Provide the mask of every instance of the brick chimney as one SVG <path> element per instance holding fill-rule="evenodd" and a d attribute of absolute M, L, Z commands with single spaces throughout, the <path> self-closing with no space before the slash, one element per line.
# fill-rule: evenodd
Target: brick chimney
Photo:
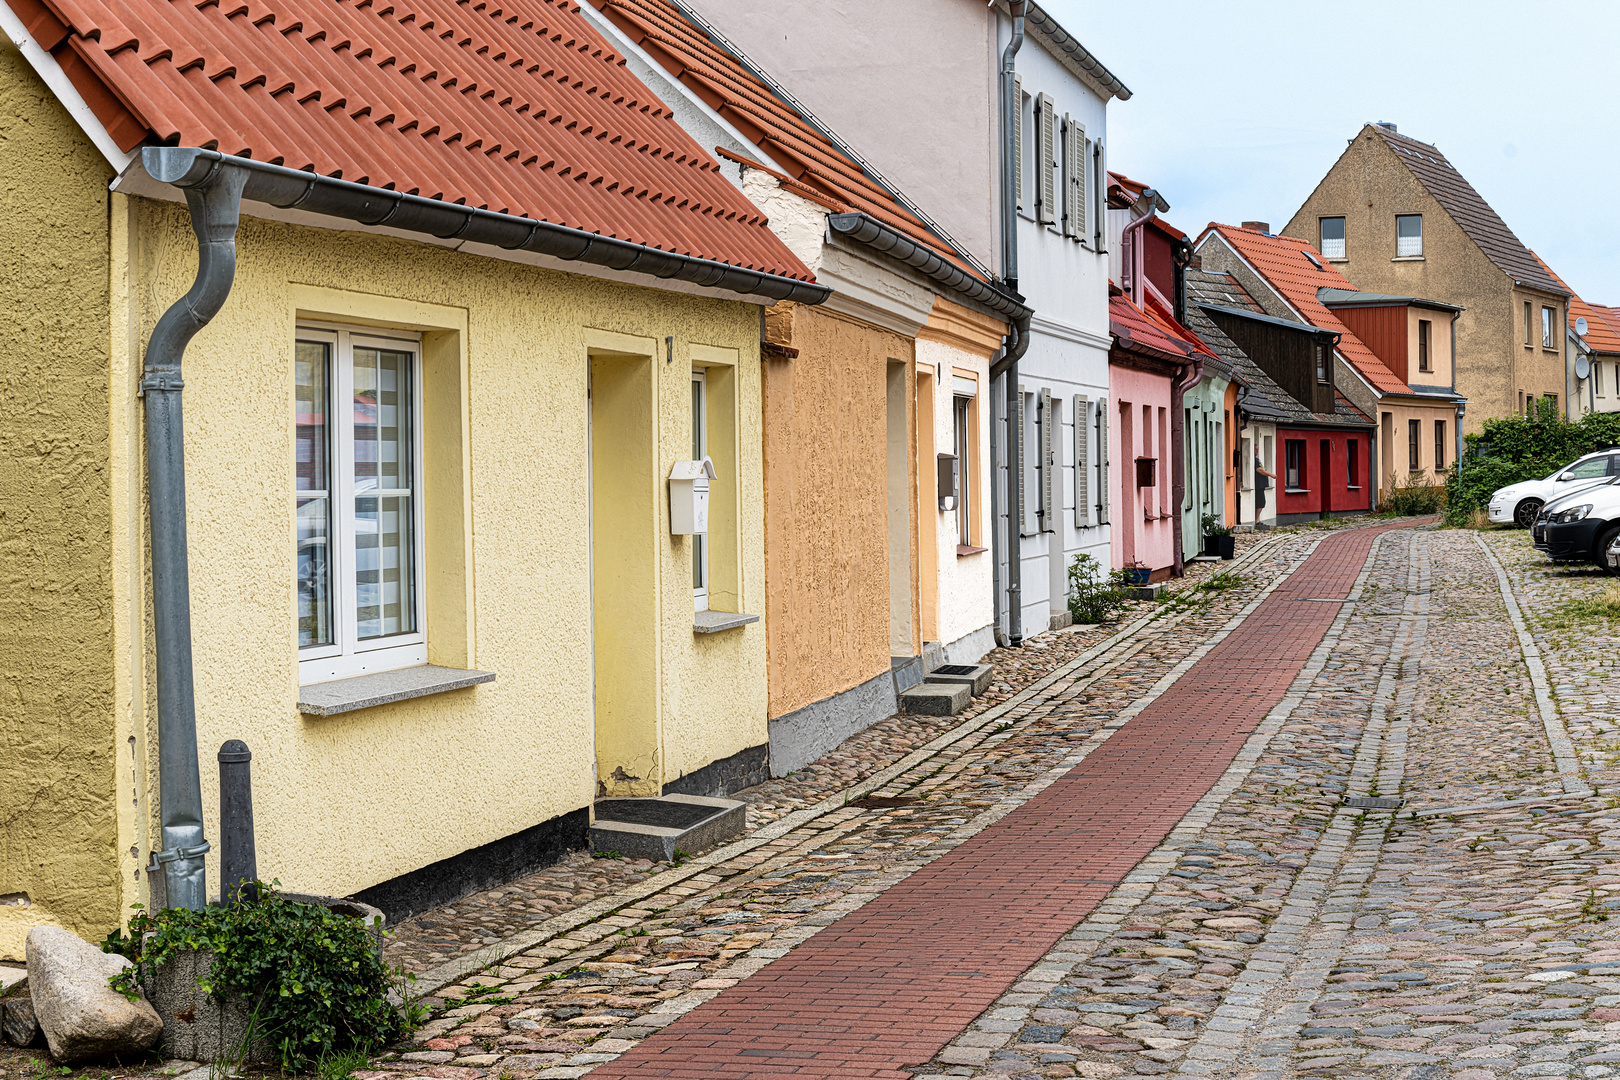
<path fill-rule="evenodd" d="M 1241 228 L 1252 231 L 1256 231 L 1266 235 L 1271 235 L 1271 228 L 1269 223 L 1261 221 L 1242 221 Z"/>
<path fill-rule="evenodd" d="M 1381 121 L 1376 123 L 1376 126 L 1393 134 L 1399 133 L 1395 123 Z"/>

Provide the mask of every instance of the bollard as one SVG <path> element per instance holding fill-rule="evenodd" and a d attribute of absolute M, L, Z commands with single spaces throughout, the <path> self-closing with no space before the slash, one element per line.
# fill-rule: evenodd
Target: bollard
<path fill-rule="evenodd" d="M 250 774 L 251 753 L 243 741 L 233 739 L 224 743 L 218 753 L 221 808 L 221 899 L 228 907 L 241 900 L 252 901 L 257 899 L 255 884 L 257 877 Z"/>

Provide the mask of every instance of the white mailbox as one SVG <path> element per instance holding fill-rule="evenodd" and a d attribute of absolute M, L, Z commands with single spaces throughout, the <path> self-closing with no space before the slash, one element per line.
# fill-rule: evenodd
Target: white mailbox
<path fill-rule="evenodd" d="M 669 477 L 669 492 L 671 533 L 675 535 L 707 534 L 708 528 L 710 482 L 716 475 L 711 458 L 706 457 L 701 460 L 684 460 L 675 462 Z"/>

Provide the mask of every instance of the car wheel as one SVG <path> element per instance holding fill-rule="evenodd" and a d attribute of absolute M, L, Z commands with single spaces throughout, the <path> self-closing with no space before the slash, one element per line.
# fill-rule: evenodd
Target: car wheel
<path fill-rule="evenodd" d="M 1609 574 L 1615 576 L 1620 576 L 1620 568 L 1609 567 L 1606 554 L 1610 546 L 1620 535 L 1620 526 L 1614 526 L 1604 531 L 1600 536 L 1595 547 L 1593 560 L 1599 567 Z"/>
<path fill-rule="evenodd" d="M 1518 504 L 1514 513 L 1514 519 L 1519 526 L 1525 528 L 1531 527 L 1543 504 L 1543 500 L 1533 499 L 1526 499 Z"/>

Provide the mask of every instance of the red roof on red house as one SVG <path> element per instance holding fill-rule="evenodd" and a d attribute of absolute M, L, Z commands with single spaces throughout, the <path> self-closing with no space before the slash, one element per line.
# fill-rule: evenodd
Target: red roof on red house
<path fill-rule="evenodd" d="M 409 0 L 381 3 L 359 0 L 7 0 L 40 44 L 51 52 L 117 144 L 127 151 L 144 142 L 201 147 L 374 186 L 559 224 L 665 250 L 807 281 L 811 276 L 750 204 L 569 0 Z"/>
<path fill-rule="evenodd" d="M 1284 236 L 1275 236 L 1233 226 L 1211 223 L 1205 232 L 1216 231 L 1309 325 L 1342 335 L 1337 350 L 1365 380 L 1381 393 L 1412 394 L 1411 388 L 1397 376 L 1326 307 L 1317 299 L 1317 290 L 1325 287 L 1355 291 L 1355 287 L 1317 252 L 1309 242 Z"/>
<path fill-rule="evenodd" d="M 1218 359 L 1217 355 L 1193 332 L 1176 321 L 1171 313 L 1162 310 L 1151 298 L 1144 307 L 1138 307 L 1122 294 L 1110 295 L 1109 307 L 1110 331 L 1122 348 L 1180 362 L 1205 357 Z"/>
<path fill-rule="evenodd" d="M 816 127 L 735 54 L 696 25 L 671 0 L 589 0 L 643 50 L 787 172 L 789 188 L 837 212 L 860 211 L 881 222 L 985 281 L 986 277 L 898 199 L 839 144 Z"/>

